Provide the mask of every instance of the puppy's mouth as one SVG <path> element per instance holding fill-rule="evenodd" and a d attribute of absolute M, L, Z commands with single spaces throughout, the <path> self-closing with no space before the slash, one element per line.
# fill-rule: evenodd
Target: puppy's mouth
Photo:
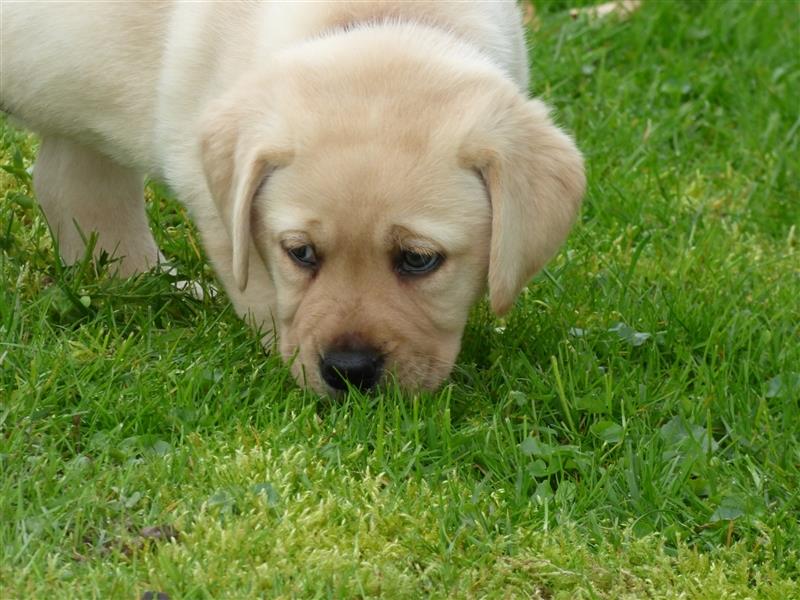
<path fill-rule="evenodd" d="M 296 347 L 292 368 L 293 374 L 300 385 L 309 386 L 321 395 L 340 396 L 353 389 L 365 394 L 380 392 L 398 385 L 402 390 L 415 392 L 436 390 L 452 369 L 453 361 L 450 357 L 440 357 L 429 349 L 425 351 L 404 345 L 399 341 L 375 340 L 360 334 L 344 334 L 327 343 L 316 343 L 313 338 L 309 341 L 310 351 L 302 352 Z"/>

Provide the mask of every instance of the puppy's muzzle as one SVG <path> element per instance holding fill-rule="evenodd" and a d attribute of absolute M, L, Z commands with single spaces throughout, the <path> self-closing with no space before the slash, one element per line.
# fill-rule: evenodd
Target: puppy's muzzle
<path fill-rule="evenodd" d="M 379 352 L 371 348 L 362 348 L 358 349 L 340 349 L 328 351 L 325 355 L 321 357 L 319 366 L 321 375 L 325 382 L 333 389 L 342 391 L 347 390 L 348 384 L 362 391 L 366 391 L 374 387 L 380 379 L 383 372 L 384 358 Z"/>

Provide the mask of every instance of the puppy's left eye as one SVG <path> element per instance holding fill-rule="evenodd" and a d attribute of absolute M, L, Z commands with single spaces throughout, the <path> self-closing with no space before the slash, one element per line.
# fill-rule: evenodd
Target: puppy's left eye
<path fill-rule="evenodd" d="M 399 257 L 397 269 L 399 273 L 407 275 L 421 275 L 432 271 L 439 267 L 443 260 L 443 256 L 437 253 L 430 254 L 407 251 L 403 251 Z"/>
<path fill-rule="evenodd" d="M 317 258 L 313 246 L 309 245 L 304 245 L 297 247 L 288 249 L 287 251 L 290 257 L 299 265 L 306 268 L 313 268 L 317 266 Z"/>

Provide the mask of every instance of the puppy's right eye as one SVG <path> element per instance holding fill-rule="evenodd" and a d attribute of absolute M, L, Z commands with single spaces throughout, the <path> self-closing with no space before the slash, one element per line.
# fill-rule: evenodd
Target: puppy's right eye
<path fill-rule="evenodd" d="M 297 247 L 288 249 L 287 252 L 292 259 L 300 266 L 306 268 L 315 268 L 317 265 L 317 258 L 313 246 L 309 245 L 304 245 Z"/>
<path fill-rule="evenodd" d="M 409 251 L 405 251 L 400 254 L 397 266 L 397 271 L 403 275 L 422 275 L 432 271 L 438 268 L 444 259 L 442 255 L 437 253 L 424 253 Z"/>

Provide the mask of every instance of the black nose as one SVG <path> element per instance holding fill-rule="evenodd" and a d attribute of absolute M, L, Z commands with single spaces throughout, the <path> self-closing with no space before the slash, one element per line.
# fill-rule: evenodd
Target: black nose
<path fill-rule="evenodd" d="M 360 349 L 356 350 L 333 350 L 326 353 L 320 360 L 320 372 L 326 383 L 336 390 L 346 390 L 349 384 L 363 391 L 368 390 L 375 386 L 381 377 L 383 366 L 383 357 L 373 349 Z"/>

